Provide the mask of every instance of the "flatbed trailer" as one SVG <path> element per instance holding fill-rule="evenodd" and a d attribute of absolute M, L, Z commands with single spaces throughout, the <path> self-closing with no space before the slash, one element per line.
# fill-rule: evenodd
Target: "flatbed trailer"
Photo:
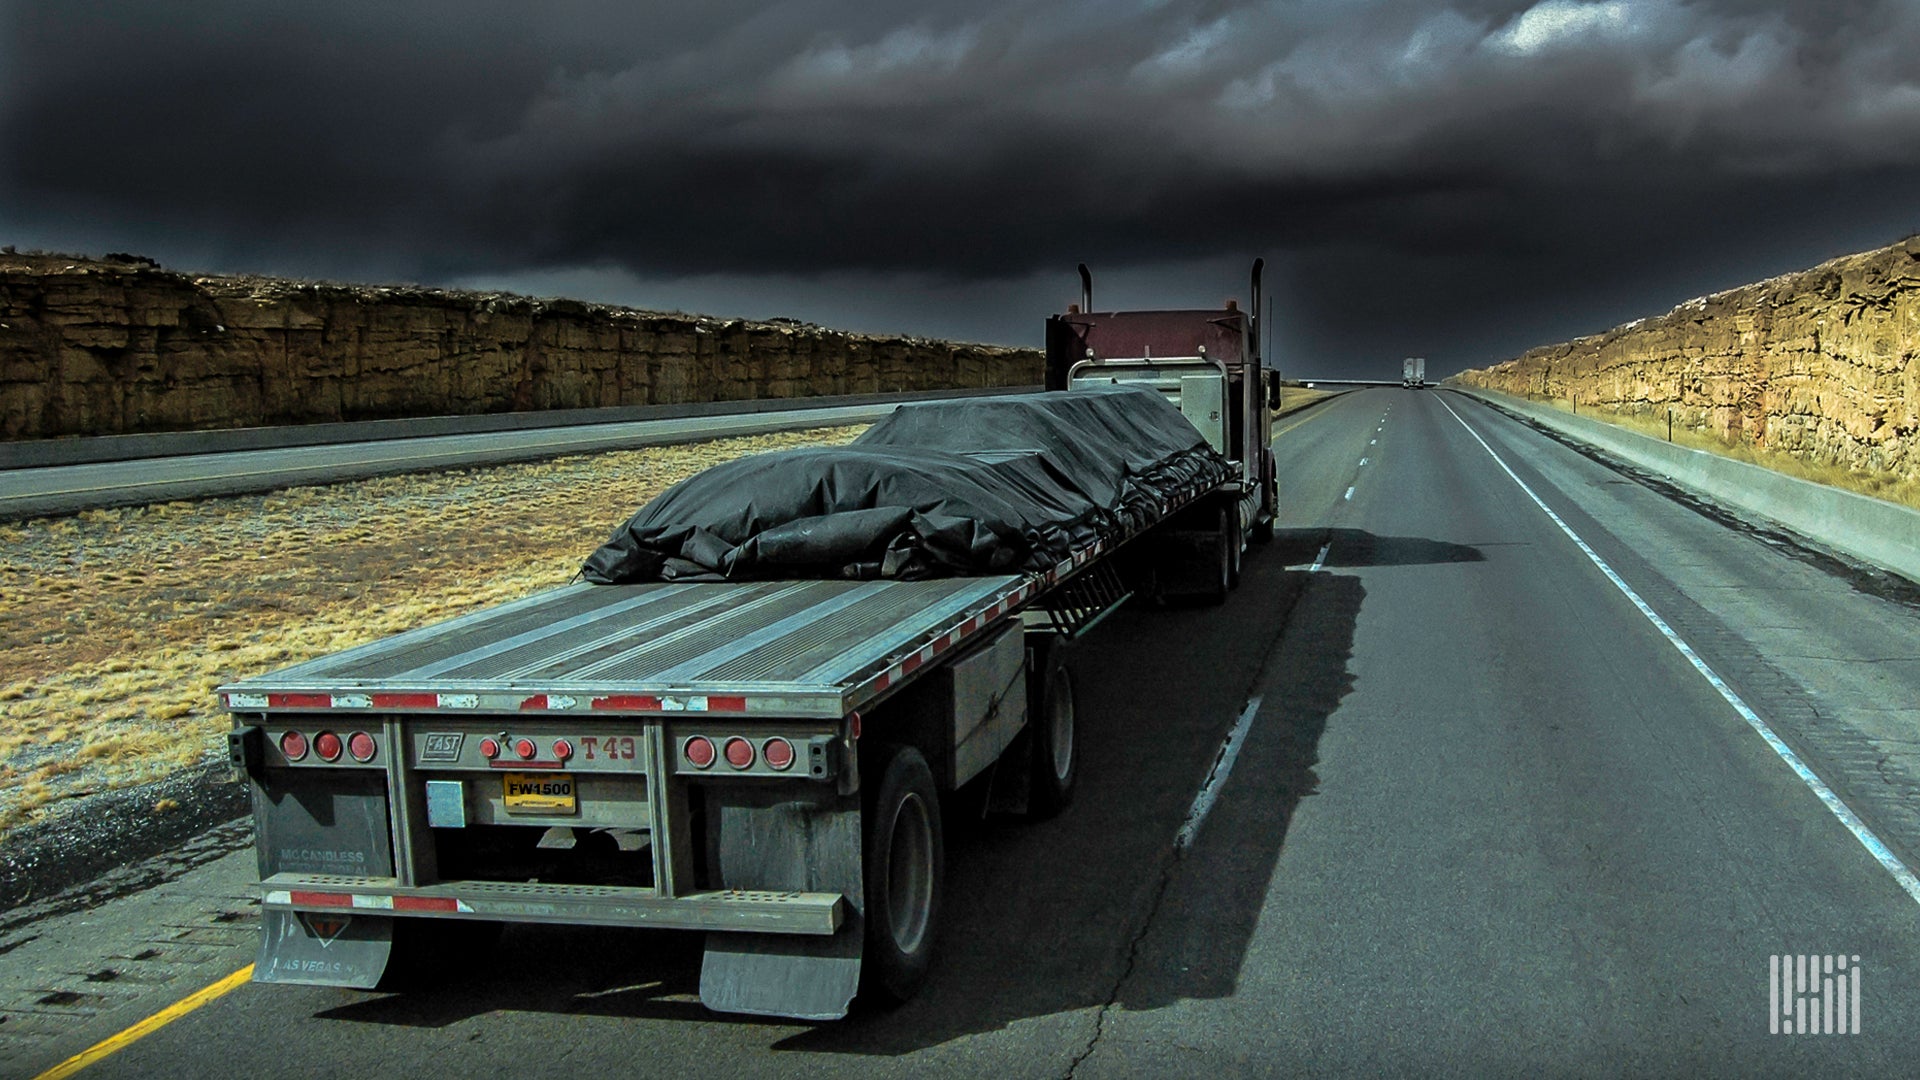
<path fill-rule="evenodd" d="M 702 1001 L 719 1010 L 821 1019 L 843 1016 L 855 993 L 904 1001 L 927 974 L 942 885 L 941 798 L 965 788 L 990 808 L 1042 817 L 1066 805 L 1077 777 L 1073 691 L 1065 647 L 1132 595 L 1130 560 L 1149 535 L 1238 517 L 1242 485 L 1228 482 L 1173 492 L 1152 526 L 1087 545 L 1044 573 L 914 581 L 826 580 L 569 586 L 219 688 L 221 705 L 235 717 L 230 754 L 252 787 L 265 925 L 255 980 L 367 987 L 416 962 L 485 952 L 484 935 L 456 936 L 462 925 L 535 922 L 708 930 L 701 982 Z"/>

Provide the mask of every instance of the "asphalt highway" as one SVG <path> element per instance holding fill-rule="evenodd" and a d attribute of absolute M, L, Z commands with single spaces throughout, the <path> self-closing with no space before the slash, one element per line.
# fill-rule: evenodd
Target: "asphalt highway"
<path fill-rule="evenodd" d="M 1470 399 L 1436 390 L 1366 389 L 1282 420 L 1276 444 L 1286 509 L 1276 543 L 1250 552 L 1240 589 L 1222 609 L 1123 609 L 1075 652 L 1083 773 L 1078 802 L 1045 825 L 962 824 L 950 834 L 947 920 L 932 981 L 909 1005 L 821 1026 L 716 1016 L 697 1004 L 698 939 L 671 933 L 517 926 L 471 973 L 404 996 L 246 984 L 90 1065 L 84 1076 L 640 1075 L 1353 1076 L 1911 1076 L 1920 1057 L 1920 886 L 1899 876 L 1920 850 L 1920 804 L 1881 748 L 1920 739 L 1920 608 L 1864 590 L 1828 563 L 1669 497 Z M 1843 955 L 1860 973 L 1860 1034 L 1771 1034 L 1769 957 Z M 96 911 L 85 929 L 48 929 L 73 956 L 34 962 L 74 973 L 175 939 L 137 930 L 139 896 Z M 147 993 L 152 1011 L 250 960 L 244 916 L 213 925 L 168 915 L 206 953 L 192 970 Z M 240 913 L 252 856 L 240 851 L 177 882 L 168 903 Z M 15 1042 L 13 1062 L 44 1068 L 100 1034 L 25 1008 L 52 1035 Z M 1789 986 L 1785 1006 L 1827 1001 Z"/>

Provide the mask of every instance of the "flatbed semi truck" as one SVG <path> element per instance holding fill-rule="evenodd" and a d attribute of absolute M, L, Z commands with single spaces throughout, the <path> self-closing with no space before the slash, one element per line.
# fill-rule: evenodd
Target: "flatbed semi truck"
<path fill-rule="evenodd" d="M 913 580 L 652 581 L 634 584 L 574 584 L 218 688 L 220 704 L 234 717 L 230 754 L 252 790 L 264 929 L 254 980 L 371 988 L 401 969 L 487 946 L 483 929 L 511 922 L 653 927 L 707 932 L 699 993 L 719 1011 L 823 1019 L 842 1017 L 856 994 L 886 1003 L 910 998 L 929 972 L 944 886 L 942 811 L 957 792 L 1005 814 L 1045 818 L 1069 805 L 1080 773 L 1071 647 L 1143 586 L 1157 588 L 1171 533 L 1212 535 L 1213 575 L 1224 582 L 1227 542 L 1237 568 L 1246 474 L 1239 468 L 1160 493 L 1151 518 L 1077 546 L 1051 567 L 1017 573 Z"/>
<path fill-rule="evenodd" d="M 1280 406 L 1281 384 L 1278 370 L 1267 365 L 1262 354 L 1262 259 L 1255 259 L 1251 273 L 1251 310 L 1242 309 L 1231 299 L 1220 309 L 1183 309 L 1095 312 L 1090 269 L 1080 264 L 1081 304 L 1048 319 L 1046 334 L 1046 387 L 1053 391 L 1112 385 L 1150 387 L 1174 402 L 1213 448 L 1237 466 L 1233 519 L 1223 531 L 1222 547 L 1230 551 L 1230 578 L 1237 580 L 1240 555 L 1247 540 L 1271 541 L 1280 497 L 1272 448 L 1272 421 Z"/>

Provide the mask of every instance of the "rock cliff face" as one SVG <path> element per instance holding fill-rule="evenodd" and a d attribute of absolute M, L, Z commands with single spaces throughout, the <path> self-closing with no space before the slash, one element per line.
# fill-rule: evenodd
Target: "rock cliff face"
<path fill-rule="evenodd" d="M 1667 313 L 1570 342 L 1534 349 L 1511 361 L 1456 376 L 1459 382 L 1524 396 L 1576 403 L 1579 409 L 1641 415 L 1662 421 L 1671 408 L 1676 426 L 1711 432 L 1727 442 L 1781 451 L 1815 462 L 1909 481 L 1920 479 L 1920 361 L 1914 356 L 1920 336 L 1920 237 L 1887 248 L 1832 260 L 1815 268 L 1687 302 Z"/>
<path fill-rule="evenodd" d="M 792 322 L 762 323 L 657 313 L 572 301 L 406 287 L 365 287 L 246 277 L 197 277 L 171 272 L 137 256 L 83 257 L 0 254 L 0 439 L 26 439 L 544 409 L 1034 384 L 1042 381 L 1042 356 L 1038 351 L 850 334 Z"/>

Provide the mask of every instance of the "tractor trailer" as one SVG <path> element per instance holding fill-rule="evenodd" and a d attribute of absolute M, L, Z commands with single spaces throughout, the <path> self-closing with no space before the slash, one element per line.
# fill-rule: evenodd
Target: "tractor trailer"
<path fill-rule="evenodd" d="M 1237 575 L 1244 536 L 1270 536 L 1276 487 L 1268 439 L 1275 382 L 1260 364 L 1252 315 L 1240 310 L 1092 315 L 1090 304 L 1049 321 L 1048 393 L 905 406 L 848 447 L 766 455 L 697 475 L 653 501 L 588 560 L 583 581 L 218 688 L 219 703 L 233 718 L 229 754 L 252 792 L 263 925 L 255 981 L 369 988 L 458 956 L 484 959 L 493 933 L 512 923 L 671 928 L 705 933 L 700 998 L 713 1010 L 815 1019 L 842 1017 L 857 994 L 884 1003 L 908 999 L 927 977 L 944 894 L 942 808 L 959 792 L 1008 817 L 1045 818 L 1069 806 L 1080 774 L 1072 656 L 1105 617 L 1138 592 L 1223 599 Z M 1037 476 L 1057 478 L 1021 521 L 999 511 L 956 519 L 957 493 L 981 485 L 980 506 L 1016 505 Z M 899 461 L 940 479 L 918 497 Z"/>

